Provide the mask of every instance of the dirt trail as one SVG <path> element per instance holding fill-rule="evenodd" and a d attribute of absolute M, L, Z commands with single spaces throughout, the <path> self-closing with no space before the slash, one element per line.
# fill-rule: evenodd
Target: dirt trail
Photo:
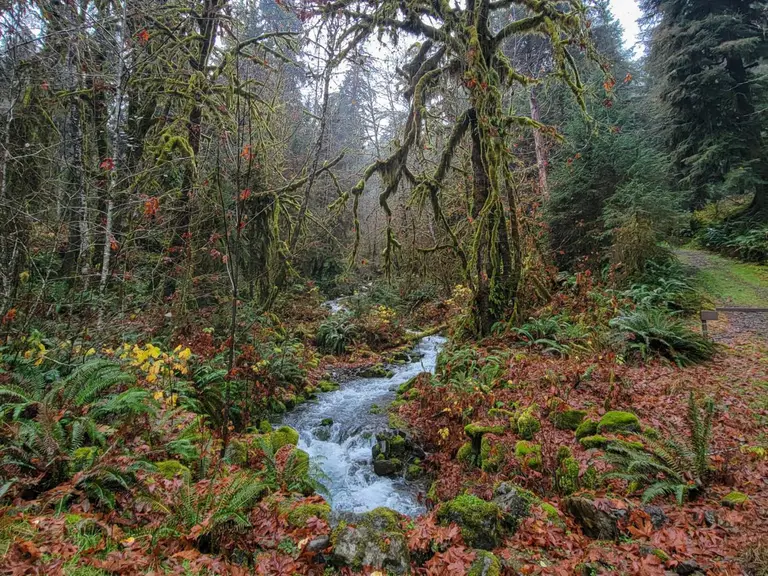
<path fill-rule="evenodd" d="M 756 308 L 768 308 L 768 267 L 740 262 L 701 250 L 687 248 L 676 250 L 676 254 L 683 264 L 693 270 L 697 282 L 712 299 L 717 306 L 730 306 Z M 709 323 L 710 332 L 713 338 L 722 343 L 731 344 L 742 336 L 755 335 L 768 339 L 768 313 L 744 313 L 730 312 L 720 314 L 720 319 Z"/>

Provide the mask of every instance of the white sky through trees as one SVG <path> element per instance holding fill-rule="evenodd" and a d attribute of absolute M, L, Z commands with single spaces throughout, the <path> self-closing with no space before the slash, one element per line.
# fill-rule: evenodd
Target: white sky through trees
<path fill-rule="evenodd" d="M 636 57 L 642 53 L 641 46 L 634 46 L 638 42 L 639 30 L 637 20 L 641 15 L 640 8 L 635 0 L 610 0 L 611 9 L 614 15 L 620 22 L 624 32 L 623 36 L 624 42 L 626 48 L 634 48 Z"/>

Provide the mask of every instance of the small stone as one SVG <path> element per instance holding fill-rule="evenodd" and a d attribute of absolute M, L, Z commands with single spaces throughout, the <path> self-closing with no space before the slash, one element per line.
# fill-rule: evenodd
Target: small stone
<path fill-rule="evenodd" d="M 585 535 L 592 538 L 604 540 L 617 540 L 621 534 L 619 527 L 619 521 L 624 519 L 627 515 L 627 511 L 623 509 L 602 506 L 598 507 L 595 502 L 586 497 L 577 496 L 564 499 L 565 510 L 580 524 Z"/>
<path fill-rule="evenodd" d="M 700 566 L 695 560 L 691 559 L 692 560 L 687 560 L 680 563 L 676 566 L 676 573 L 680 576 L 689 576 L 699 571 L 700 571 Z"/>
<path fill-rule="evenodd" d="M 712 510 L 706 510 L 703 515 L 704 521 L 707 527 L 712 527 L 718 524 L 717 519 L 716 513 Z"/>
<path fill-rule="evenodd" d="M 325 549 L 329 546 L 330 542 L 330 537 L 327 535 L 323 535 L 313 539 L 306 545 L 305 550 L 312 553 L 319 552 Z"/>
<path fill-rule="evenodd" d="M 656 505 L 646 505 L 641 509 L 649 515 L 654 529 L 658 530 L 662 528 L 668 519 L 666 515 L 661 507 Z"/>
<path fill-rule="evenodd" d="M 374 472 L 380 476 L 394 476 L 400 473 L 402 469 L 402 463 L 399 459 L 394 458 L 390 459 L 378 459 L 374 461 Z"/>

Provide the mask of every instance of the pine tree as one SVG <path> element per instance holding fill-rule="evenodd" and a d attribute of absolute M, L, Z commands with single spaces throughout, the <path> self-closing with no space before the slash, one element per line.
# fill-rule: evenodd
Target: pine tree
<path fill-rule="evenodd" d="M 768 44 L 759 27 L 760 9 L 748 0 L 714 0 L 709 2 L 676 0 L 644 0 L 642 5 L 651 28 L 649 64 L 662 114 L 659 122 L 674 169 L 678 173 L 683 188 L 690 191 L 690 207 L 699 207 L 710 197 L 716 187 L 741 193 L 754 192 L 753 212 L 768 213 L 768 166 L 762 158 L 761 117 L 755 105 L 761 91 L 755 69 Z"/>

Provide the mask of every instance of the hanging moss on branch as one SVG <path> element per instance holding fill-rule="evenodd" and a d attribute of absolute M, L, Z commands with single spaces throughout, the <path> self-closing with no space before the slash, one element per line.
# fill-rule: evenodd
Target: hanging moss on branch
<path fill-rule="evenodd" d="M 515 159 L 512 142 L 521 129 L 542 131 L 555 136 L 554 131 L 529 117 L 516 115 L 504 107 L 504 96 L 515 87 L 542 82 L 517 71 L 502 50 L 506 42 L 534 36 L 548 39 L 554 63 L 550 77 L 568 86 L 583 109 L 582 85 L 571 51 L 580 49 L 590 58 L 596 58 L 590 42 L 584 6 L 577 0 L 564 3 L 524 1 L 525 17 L 513 20 L 495 32 L 493 22 L 509 19 L 509 3 L 486 0 L 469 0 L 465 7 L 424 0 L 394 1 L 363 1 L 341 0 L 320 6 L 317 12 L 327 18 L 334 18 L 349 22 L 341 37 L 351 49 L 373 35 L 396 45 L 403 34 L 415 35 L 420 41 L 413 59 L 399 70 L 407 86 L 403 93 L 410 105 L 405 129 L 390 155 L 371 164 L 351 191 L 338 199 L 339 205 L 353 199 L 355 239 L 353 261 L 359 247 L 361 230 L 358 214 L 360 199 L 371 177 L 380 176 L 382 189 L 378 199 L 386 217 L 386 242 L 383 254 L 387 272 L 392 267 L 394 254 L 400 246 L 392 225 L 390 198 L 405 183 L 411 188 L 411 202 L 420 208 L 428 204 L 437 227 L 451 240 L 446 243 L 420 248 L 425 252 L 450 248 L 459 259 L 466 282 L 473 294 L 471 327 L 477 335 L 489 334 L 492 325 L 514 310 L 522 278 L 523 256 L 512 182 Z M 466 217 L 469 242 L 461 242 L 456 222 L 449 220 L 444 213 L 442 188 L 463 142 L 469 145 L 472 182 Z M 439 161 L 435 168 L 417 169 L 409 165 L 410 154 L 423 146 L 432 122 L 440 123 L 435 129 L 447 128 L 440 114 L 433 114 L 431 108 L 442 90 L 453 95 L 459 90 L 466 105 L 447 127 L 449 135 L 438 152 Z"/>

